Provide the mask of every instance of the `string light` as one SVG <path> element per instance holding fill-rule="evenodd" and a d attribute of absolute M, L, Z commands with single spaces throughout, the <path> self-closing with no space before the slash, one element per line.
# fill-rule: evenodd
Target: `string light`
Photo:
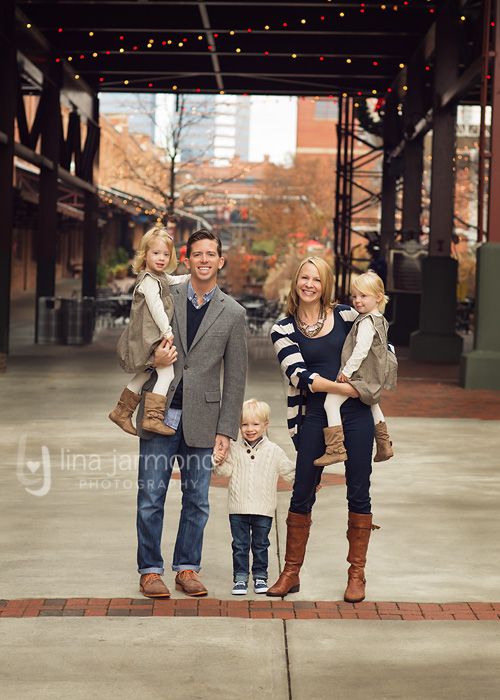
<path fill-rule="evenodd" d="M 351 58 L 347 58 L 346 61 L 347 64 L 351 64 L 352 63 L 352 59 Z"/>
<path fill-rule="evenodd" d="M 94 32 L 93 31 L 89 31 L 89 37 L 93 37 L 94 36 Z"/>
<path fill-rule="evenodd" d="M 240 53 L 241 52 L 241 48 L 237 48 L 235 49 L 236 53 Z"/>
<path fill-rule="evenodd" d="M 80 76 L 79 74 L 75 74 L 74 77 L 77 81 L 80 77 Z"/>
<path fill-rule="evenodd" d="M 124 80 L 123 83 L 124 81 L 124 85 L 128 85 L 129 84 L 129 80 Z"/>
<path fill-rule="evenodd" d="M 125 50 L 122 46 L 119 50 L 119 53 L 124 53 L 125 51 Z"/>
<path fill-rule="evenodd" d="M 26 26 L 27 29 L 31 29 L 32 28 L 32 24 L 31 23 L 27 23 Z"/>
<path fill-rule="evenodd" d="M 402 69 L 406 66 L 405 65 L 404 63 L 400 63 L 399 66 L 400 69 Z"/>
<path fill-rule="evenodd" d="M 291 54 L 292 59 L 296 59 L 297 58 L 297 54 L 293 53 L 294 54 Z"/>

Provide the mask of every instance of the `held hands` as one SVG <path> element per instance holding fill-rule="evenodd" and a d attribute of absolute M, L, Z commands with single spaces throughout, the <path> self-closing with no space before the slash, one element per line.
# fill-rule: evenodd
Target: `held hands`
<path fill-rule="evenodd" d="M 218 434 L 216 436 L 214 448 L 213 453 L 213 458 L 216 464 L 218 465 L 222 464 L 225 460 L 227 456 L 229 448 L 230 442 L 230 438 L 224 435 Z"/>
<path fill-rule="evenodd" d="M 349 378 L 341 372 L 340 371 L 336 381 L 342 383 L 347 383 L 349 382 Z"/>
<path fill-rule="evenodd" d="M 154 368 L 160 368 L 170 366 L 177 360 L 177 352 L 176 348 L 173 344 L 173 337 L 168 339 L 164 338 L 157 347 L 154 354 Z"/>

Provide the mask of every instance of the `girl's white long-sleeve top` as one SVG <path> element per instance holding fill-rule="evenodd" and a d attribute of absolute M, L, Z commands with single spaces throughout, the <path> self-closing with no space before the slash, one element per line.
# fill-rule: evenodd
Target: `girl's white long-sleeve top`
<path fill-rule="evenodd" d="M 241 436 L 235 441 L 231 441 L 228 456 L 222 464 L 213 466 L 215 473 L 222 476 L 230 477 L 228 489 L 228 509 L 230 514 L 241 514 L 264 515 L 273 517 L 277 506 L 277 485 L 278 477 L 282 476 L 285 480 L 293 482 L 295 473 L 295 465 L 287 456 L 281 447 L 271 441 L 265 436 L 257 444 L 252 447 Z"/>
<path fill-rule="evenodd" d="M 152 317 L 164 338 L 169 338 L 173 335 L 172 333 L 170 321 L 164 307 L 161 296 L 161 291 L 158 280 L 150 274 L 146 274 L 138 287 L 138 288 L 144 295 L 145 300 Z M 164 273 L 166 283 L 171 286 L 183 283 L 190 280 L 190 275 L 172 275 Z"/>

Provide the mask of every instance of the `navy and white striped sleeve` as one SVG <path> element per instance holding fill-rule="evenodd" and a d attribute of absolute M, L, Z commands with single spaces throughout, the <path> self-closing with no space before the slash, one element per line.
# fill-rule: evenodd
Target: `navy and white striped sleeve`
<path fill-rule="evenodd" d="M 353 308 L 347 305 L 343 305 L 339 304 L 336 307 L 341 317 L 345 322 L 349 323 L 353 323 L 360 314 Z"/>
<path fill-rule="evenodd" d="M 273 343 L 274 349 L 283 372 L 292 386 L 299 389 L 309 389 L 314 379 L 318 374 L 314 372 L 312 373 L 308 371 L 301 353 L 299 346 L 291 337 L 295 330 L 292 322 L 287 318 L 275 324 L 271 331 L 271 339 Z"/>

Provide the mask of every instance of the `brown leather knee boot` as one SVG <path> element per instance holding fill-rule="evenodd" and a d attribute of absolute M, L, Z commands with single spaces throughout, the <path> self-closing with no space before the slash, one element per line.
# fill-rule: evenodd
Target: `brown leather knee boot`
<path fill-rule="evenodd" d="M 108 417 L 112 421 L 126 432 L 132 435 L 138 435 L 132 423 L 131 418 L 141 399 L 141 395 L 133 392 L 126 387 L 122 392 L 117 404 Z"/>
<path fill-rule="evenodd" d="M 285 560 L 285 565 L 283 570 L 276 583 L 268 589 L 267 596 L 274 597 L 280 597 L 285 596 L 289 593 L 298 592 L 300 587 L 299 573 L 304 560 L 306 547 L 309 535 L 311 523 L 311 513 L 305 514 L 300 514 L 289 511 L 287 519 L 287 534 Z"/>
<path fill-rule="evenodd" d="M 361 602 L 365 597 L 365 588 L 366 580 L 364 574 L 364 570 L 366 563 L 366 557 L 371 531 L 380 528 L 372 523 L 372 514 L 360 514 L 349 512 L 348 519 L 348 523 L 347 538 L 349 542 L 349 549 L 347 560 L 351 565 L 348 571 L 348 584 L 344 596 L 345 601 L 351 603 Z"/>

